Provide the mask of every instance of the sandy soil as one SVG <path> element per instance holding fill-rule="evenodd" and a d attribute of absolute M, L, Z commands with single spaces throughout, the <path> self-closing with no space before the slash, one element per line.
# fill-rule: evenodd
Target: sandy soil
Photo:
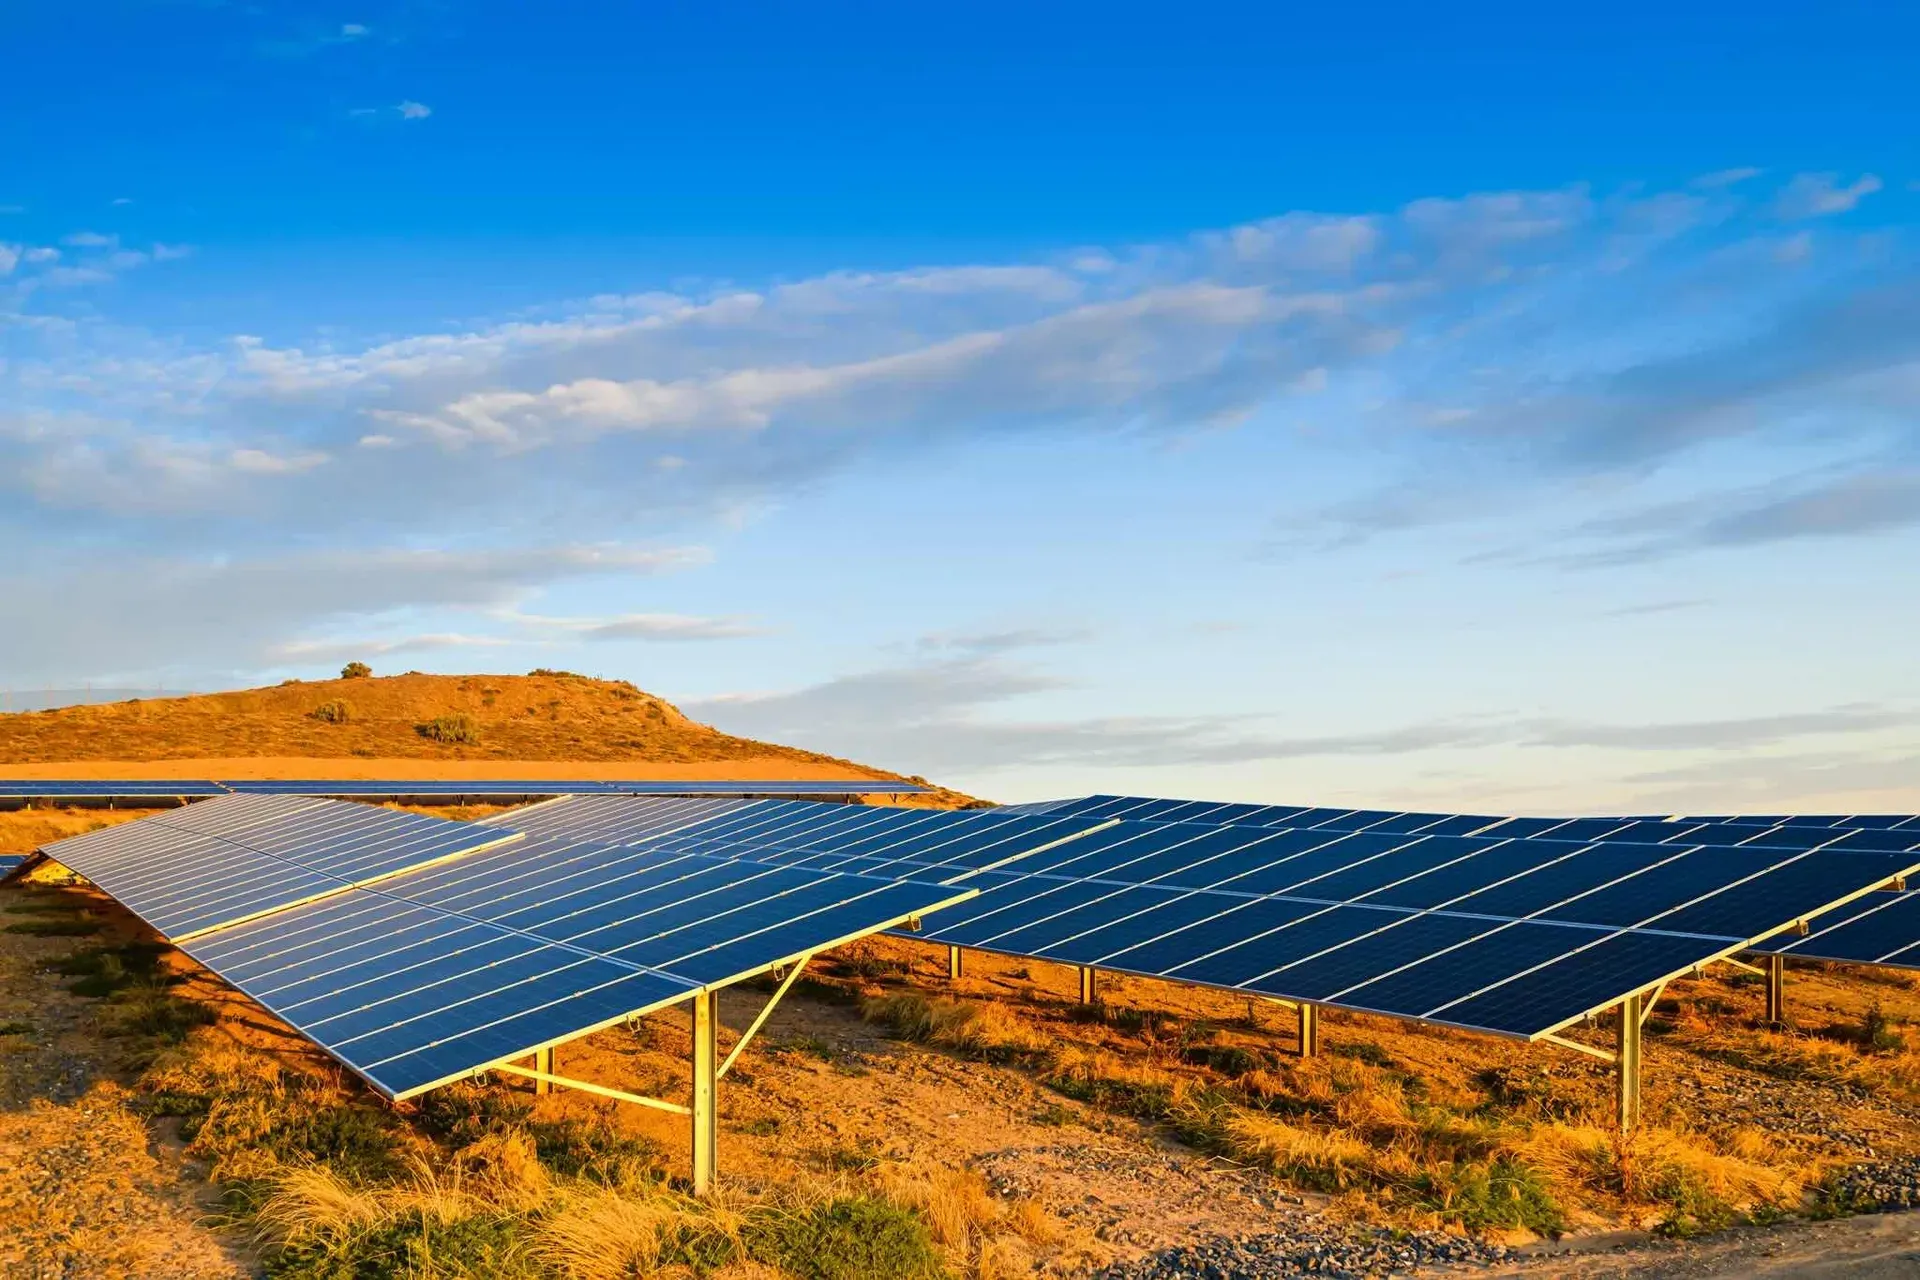
<path fill-rule="evenodd" d="M 0 779 L 155 780 L 161 779 L 290 780 L 648 780 L 677 781 L 726 780 L 871 780 L 882 775 L 855 766 L 771 756 L 680 763 L 603 761 L 581 762 L 398 758 L 246 757 L 133 761 L 86 761 L 66 763 L 0 764 Z"/>

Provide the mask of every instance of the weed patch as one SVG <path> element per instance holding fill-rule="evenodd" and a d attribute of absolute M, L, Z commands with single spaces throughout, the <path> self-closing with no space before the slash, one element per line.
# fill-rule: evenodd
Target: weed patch
<path fill-rule="evenodd" d="M 900 1280 L 941 1280 L 949 1274 L 924 1222 L 909 1211 L 875 1197 L 843 1197 L 806 1211 L 783 1214 L 757 1225 L 749 1237 L 756 1253 L 764 1255 L 801 1280 L 871 1280 L 875 1277 L 894 1277 Z"/>
<path fill-rule="evenodd" d="M 468 715 L 456 714 L 436 717 L 430 721 L 416 725 L 416 732 L 422 737 L 434 742 L 449 745 L 477 745 L 481 739 L 478 725 Z"/>

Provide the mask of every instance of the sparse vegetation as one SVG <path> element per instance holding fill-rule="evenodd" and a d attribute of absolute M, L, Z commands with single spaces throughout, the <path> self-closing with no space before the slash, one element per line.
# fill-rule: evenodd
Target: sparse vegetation
<path fill-rule="evenodd" d="M 463 714 L 438 716 L 429 721 L 416 726 L 416 731 L 423 737 L 435 742 L 451 745 L 475 745 L 481 740 L 479 730 L 473 719 Z"/>
<path fill-rule="evenodd" d="M 182 777 L 206 777 L 205 761 L 246 757 L 446 760 L 448 744 L 416 727 L 443 717 L 463 716 L 485 730 L 480 740 L 455 743 L 468 758 L 528 762 L 619 762 L 673 766 L 704 762 L 730 762 L 758 776 L 886 776 L 816 753 L 734 737 L 689 720 L 670 704 L 627 683 L 545 671 L 531 676 L 352 675 L 343 679 L 175 698 L 143 703 L 90 704 L 0 717 L 0 760 L 19 765 L 50 763 L 81 766 L 103 761 L 182 761 Z M 0 814 L 7 832 L 51 811 Z M 337 701 L 348 708 L 344 721 L 325 708 Z M 949 793 L 935 795 L 944 804 L 965 799 Z"/>
<path fill-rule="evenodd" d="M 591 1123 L 537 1120 L 525 1096 L 468 1084 L 425 1095 L 409 1124 L 394 1112 L 361 1103 L 330 1077 L 290 1070 L 281 1060 L 227 1042 L 216 1029 L 161 1052 L 142 1078 L 150 1112 L 181 1117 L 181 1134 L 224 1189 L 232 1221 L 249 1229 L 262 1244 L 264 1273 L 279 1280 L 333 1280 L 394 1275 L 535 1280 L 594 1280 L 674 1274 L 698 1277 L 759 1274 L 808 1280 L 979 1275 L 982 1257 L 1007 1257 L 1053 1237 L 1047 1216 L 994 1197 L 977 1174 L 901 1166 L 850 1150 L 824 1183 L 792 1182 L 771 1198 L 694 1200 L 672 1186 L 652 1146 Z"/>
<path fill-rule="evenodd" d="M 1478 1089 L 1438 1100 L 1383 1047 L 1370 1042 L 1342 1045 L 1319 1059 L 1275 1058 L 1223 1040 L 1218 1026 L 1192 1022 L 1161 1038 L 1158 1064 L 1041 1035 L 1004 1007 L 896 993 L 866 1001 L 864 1015 L 899 1035 L 986 1060 L 1020 1063 L 1066 1096 L 1164 1126 L 1188 1145 L 1260 1167 L 1302 1190 L 1348 1197 L 1409 1225 L 1450 1224 L 1473 1231 L 1521 1229 L 1542 1235 L 1559 1234 L 1578 1215 L 1623 1207 L 1667 1234 L 1690 1234 L 1798 1206 L 1813 1168 L 1754 1129 L 1682 1132 L 1647 1124 L 1628 1142 L 1561 1090 L 1550 1105 L 1524 1074 L 1482 1071 Z M 1124 1019 L 1114 1029 L 1144 1029 L 1151 1020 Z"/>
<path fill-rule="evenodd" d="M 352 719 L 350 705 L 342 699 L 332 699 L 318 705 L 309 713 L 311 718 L 328 724 L 339 725 L 347 724 Z"/>
<path fill-rule="evenodd" d="M 346 664 L 341 671 L 341 679 L 345 680 L 364 679 L 371 678 L 373 674 L 371 667 L 366 663 L 358 661 L 353 661 Z"/>

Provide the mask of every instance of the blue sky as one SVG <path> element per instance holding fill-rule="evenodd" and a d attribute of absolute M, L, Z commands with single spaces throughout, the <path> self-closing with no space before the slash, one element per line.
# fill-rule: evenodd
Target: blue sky
<path fill-rule="evenodd" d="M 0 656 L 10 687 L 215 687 L 324 673 L 357 656 L 385 671 L 568 668 L 636 680 L 715 723 L 1018 799 L 1088 790 L 1521 811 L 1920 808 L 1920 592 L 1920 111 L 1910 85 L 1917 19 L 1902 6 L 1620 6 L 1575 19 L 1529 6 L 1292 11 L 1276 6 L 634 6 L 232 5 L 179 2 L 10 12 L 0 226 Z"/>

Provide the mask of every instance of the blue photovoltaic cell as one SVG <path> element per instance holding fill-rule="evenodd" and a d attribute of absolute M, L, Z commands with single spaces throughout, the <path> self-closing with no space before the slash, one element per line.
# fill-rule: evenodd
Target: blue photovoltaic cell
<path fill-rule="evenodd" d="M 973 890 L 788 868 L 547 838 L 532 839 L 218 931 L 184 945 L 190 954 L 294 1026 L 390 1096 L 403 1097 L 535 1049 L 959 901 Z"/>
<path fill-rule="evenodd" d="M 744 800 L 613 796 L 568 796 L 544 803 L 509 810 L 482 820 L 482 825 L 497 826 L 535 836 L 561 835 L 620 843 L 662 835 L 752 807 L 757 802 Z"/>
<path fill-rule="evenodd" d="M 372 883 L 406 870 L 519 838 L 516 833 L 345 802 L 296 797 L 227 796 L 47 845 L 42 852 L 103 890 L 173 941 L 359 884 Z"/>
<path fill-rule="evenodd" d="M 1914 968 L 1920 966 L 1920 890 L 1874 892 L 1810 921 L 1810 932 L 1804 937 L 1791 934 L 1777 936 L 1755 950 L 1812 959 Z"/>

